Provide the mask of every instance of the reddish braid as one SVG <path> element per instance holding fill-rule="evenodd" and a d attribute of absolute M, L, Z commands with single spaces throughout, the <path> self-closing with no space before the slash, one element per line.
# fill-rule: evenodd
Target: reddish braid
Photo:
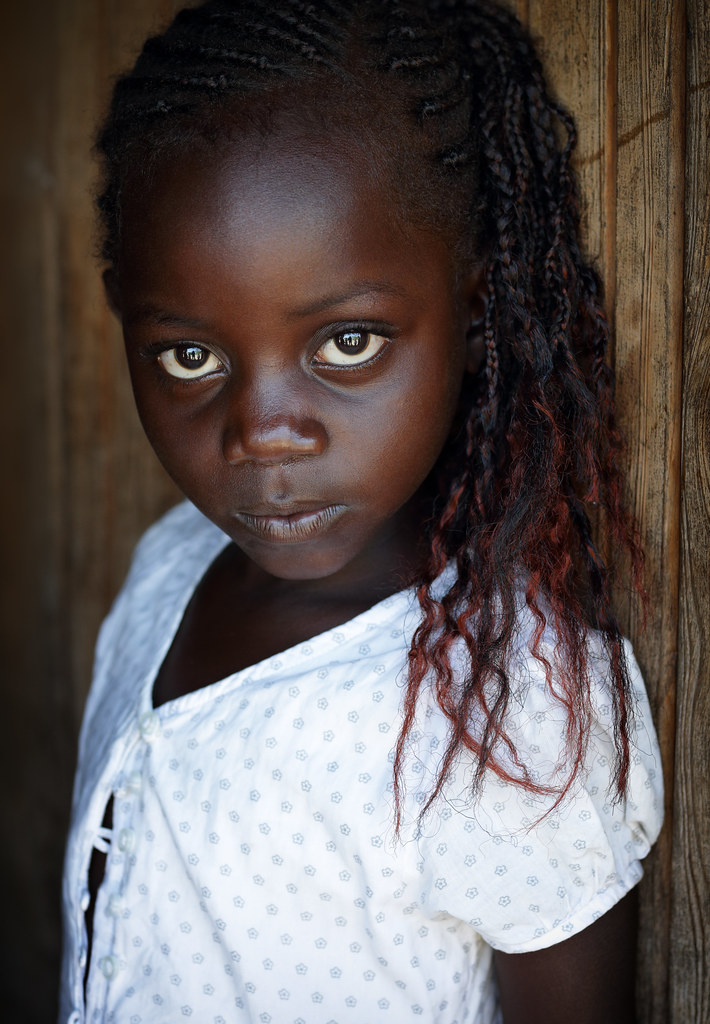
<path fill-rule="evenodd" d="M 395 778 L 400 809 L 404 762 L 422 686 L 434 677 L 437 702 L 450 723 L 448 742 L 422 815 L 437 797 L 462 747 L 475 755 L 474 789 L 488 769 L 532 792 L 545 792 L 530 766 L 522 763 L 506 731 L 506 715 L 517 683 L 509 674 L 522 598 L 534 622 L 530 651 L 544 668 L 549 688 L 566 713 L 567 771 L 556 795 L 563 796 L 583 765 L 590 721 L 588 627 L 597 628 L 607 653 L 618 756 L 614 781 L 618 796 L 625 792 L 629 768 L 629 721 L 632 710 L 624 648 L 611 600 L 609 572 L 593 542 L 588 507 L 602 506 L 612 538 L 630 552 L 635 584 L 640 592 L 641 553 L 636 533 L 624 508 L 618 464 L 620 441 L 614 418 L 613 378 L 606 359 L 610 331 L 600 306 L 598 279 L 579 253 L 577 195 L 570 162 L 576 136 L 572 119 L 548 98 L 535 54 L 514 18 L 490 3 L 447 0 L 431 4 L 435 17 L 444 11 L 454 19 L 470 51 L 463 72 L 474 83 L 479 122 L 446 157 L 456 167 L 474 159 L 470 146 L 480 144 L 477 237 L 488 248 L 485 379 L 446 465 L 464 469 L 442 480 L 442 511 L 432 527 L 430 564 L 417 592 L 424 617 L 411 645 L 404 725 L 396 749 Z M 450 558 L 458 567 L 455 583 L 441 600 L 432 596 L 433 584 Z M 465 643 L 470 668 L 463 678 L 450 669 L 454 642 Z M 544 653 L 545 631 L 556 640 L 555 670 Z M 554 122 L 565 128 L 567 139 L 560 150 Z M 476 721 L 485 723 L 475 733 L 470 724 Z"/>

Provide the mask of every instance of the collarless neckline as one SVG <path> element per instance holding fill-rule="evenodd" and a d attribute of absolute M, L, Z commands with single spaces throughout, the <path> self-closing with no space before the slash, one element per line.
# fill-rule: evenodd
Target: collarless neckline
<path fill-rule="evenodd" d="M 230 542 L 230 538 L 195 509 L 207 529 L 190 558 L 190 565 L 185 570 L 185 577 L 172 600 L 173 607 L 169 622 L 162 633 L 156 655 L 144 677 L 140 701 L 141 711 L 157 714 L 163 719 L 167 719 L 198 706 L 252 677 L 258 678 L 270 669 L 277 669 L 285 658 L 295 665 L 319 653 L 335 651 L 361 630 L 367 619 L 387 608 L 387 614 L 381 620 L 385 624 L 403 611 L 405 616 L 417 605 L 414 588 L 410 586 L 391 594 L 349 619 L 270 656 L 188 692 L 156 705 L 154 701 L 154 687 L 160 669 L 174 641 L 195 590 L 215 560 Z M 403 625 L 403 636 L 407 633 Z"/>

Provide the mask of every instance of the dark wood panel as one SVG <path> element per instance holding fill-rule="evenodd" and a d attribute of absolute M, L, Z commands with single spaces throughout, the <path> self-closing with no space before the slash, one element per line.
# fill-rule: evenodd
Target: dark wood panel
<path fill-rule="evenodd" d="M 606 21 L 604 7 L 595 0 L 530 0 L 527 4 L 530 31 L 541 55 L 551 93 L 565 105 L 575 118 L 578 138 L 574 163 L 580 186 L 583 235 L 586 253 L 595 263 L 603 276 L 606 269 L 603 264 L 603 226 L 602 203 L 605 176 L 604 141 L 607 113 L 606 80 Z"/>
<path fill-rule="evenodd" d="M 684 29 L 683 5 L 669 0 L 662 3 L 643 1 L 633 4 L 618 3 L 617 14 L 617 197 L 615 331 L 620 423 L 628 439 L 627 465 L 633 503 L 647 555 L 646 583 L 649 593 L 649 621 L 644 634 L 635 608 L 623 608 L 624 626 L 636 645 L 654 707 L 666 776 L 672 778 L 674 749 L 679 569 L 681 380 L 683 296 L 682 291 Z M 654 1024 L 668 1022 L 668 961 L 670 934 L 669 908 L 671 877 L 672 795 L 667 789 L 666 827 L 647 867 L 643 888 L 638 988 L 642 1020 Z"/>
<path fill-rule="evenodd" d="M 99 265 L 90 258 L 97 244 L 91 199 L 95 186 L 95 168 L 88 157 L 94 133 L 108 98 L 111 77 L 130 63 L 146 34 L 168 16 L 173 6 L 162 0 L 124 5 L 89 3 L 85 0 L 65 0 L 60 30 L 61 77 L 58 101 L 55 160 L 58 184 L 57 243 L 62 303 L 54 358 L 65 370 L 63 377 L 64 406 L 58 411 L 57 433 L 62 437 L 61 460 L 67 591 L 76 596 L 70 624 L 74 718 L 79 719 L 89 681 L 93 643 L 98 625 L 121 581 L 136 538 L 161 509 L 178 498 L 161 471 L 143 435 L 133 405 L 118 326 L 105 306 Z"/>
<path fill-rule="evenodd" d="M 2 200 L 3 245 L 0 278 L 5 354 L 14 356 L 5 368 L 0 415 L 3 478 L 11 491 L 0 504 L 2 588 L 0 624 L 6 721 L 12 723 L 0 764 L 7 784 L 1 870 L 8 884 L 2 921 L 0 983 L 4 1019 L 40 1024 L 54 1019 L 59 948 L 59 883 L 80 713 L 88 686 L 95 632 L 122 577 L 137 534 L 175 497 L 144 439 L 133 408 L 117 330 L 104 310 L 98 270 L 93 261 L 92 169 L 88 155 L 93 132 L 109 88 L 109 76 L 126 64 L 151 22 L 169 12 L 167 3 L 98 4 L 87 0 L 42 1 L 14 6 L 3 24 L 0 98 L 3 129 Z"/>
<path fill-rule="evenodd" d="M 3 498 L 0 504 L 0 653 L 5 731 L 0 750 L 0 772 L 5 780 L 0 869 L 6 881 L 4 907 L 0 920 L 2 1007 L 8 1019 L 42 1021 L 53 1001 L 29 983 L 30 966 L 51 979 L 56 976 L 57 954 L 56 909 L 61 852 L 62 807 L 70 784 L 70 768 L 60 760 L 52 771 L 52 757 L 62 750 L 61 736 L 69 733 L 68 723 L 57 717 L 47 683 L 52 666 L 47 648 L 53 621 L 48 612 L 55 603 L 54 556 L 46 517 L 52 462 L 46 441 L 49 404 L 57 397 L 46 376 L 44 337 L 55 328 L 45 299 L 53 284 L 53 273 L 45 254 L 52 241 L 50 210 L 56 186 L 48 158 L 50 119 L 45 100 L 56 71 L 54 12 L 46 4 L 37 11 L 24 4 L 13 9 L 3 21 L 1 66 L 0 115 L 3 131 L 0 209 L 4 243 L 0 252 L 0 297 L 4 366 L 0 421 Z"/>
<path fill-rule="evenodd" d="M 707 863 L 710 846 L 710 789 L 707 782 L 710 763 L 710 671 L 707 660 L 710 649 L 710 81 L 710 6 L 706 0 L 690 0 L 687 7 L 688 25 L 686 121 L 685 310 L 680 621 L 675 775 L 673 780 L 674 828 L 671 970 L 671 1020 L 699 1024 L 710 1021 L 710 870 Z"/>

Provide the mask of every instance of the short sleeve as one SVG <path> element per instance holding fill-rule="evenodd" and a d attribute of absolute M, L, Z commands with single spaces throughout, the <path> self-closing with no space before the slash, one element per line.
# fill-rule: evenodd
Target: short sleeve
<path fill-rule="evenodd" d="M 642 878 L 641 862 L 660 832 L 663 813 L 663 792 L 660 756 L 644 685 L 630 645 L 625 647 L 636 706 L 632 737 L 630 783 L 625 801 L 615 801 L 611 785 L 614 756 L 611 696 L 606 681 L 606 658 L 592 647 L 591 678 L 594 717 L 585 765 L 574 785 L 555 808 L 553 798 L 531 794 L 489 773 L 475 802 L 470 797 L 471 767 L 462 762 L 450 777 L 445 804 L 425 821 L 418 839 L 422 885 L 419 895 L 422 904 L 468 922 L 491 947 L 510 953 L 534 951 L 573 936 L 604 914 Z M 515 745 L 544 774 L 558 764 L 562 750 L 564 713 L 549 693 L 541 666 L 530 657 L 525 668 L 528 678 L 511 730 Z"/>

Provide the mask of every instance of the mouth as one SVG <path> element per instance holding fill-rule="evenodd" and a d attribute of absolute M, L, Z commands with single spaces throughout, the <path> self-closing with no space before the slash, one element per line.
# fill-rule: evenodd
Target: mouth
<path fill-rule="evenodd" d="M 301 508 L 295 506 L 288 506 L 290 511 L 271 509 L 259 509 L 255 511 L 239 511 L 234 514 L 235 519 L 243 525 L 253 534 L 261 539 L 282 544 L 297 543 L 310 539 L 327 530 L 346 510 L 345 505 L 329 505 L 316 508 Z"/>

